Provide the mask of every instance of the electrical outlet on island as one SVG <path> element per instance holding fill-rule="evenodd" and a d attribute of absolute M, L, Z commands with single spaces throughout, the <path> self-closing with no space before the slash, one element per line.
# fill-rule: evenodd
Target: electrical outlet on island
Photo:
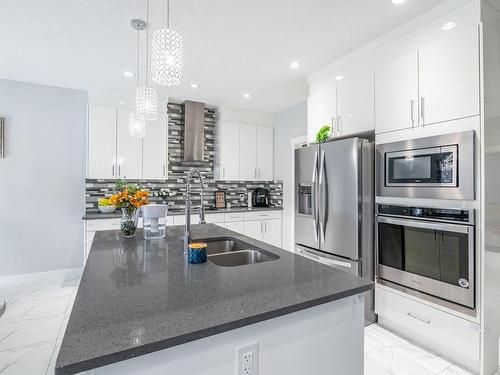
<path fill-rule="evenodd" d="M 255 342 L 239 347 L 236 348 L 236 375 L 258 375 L 258 342 Z"/>

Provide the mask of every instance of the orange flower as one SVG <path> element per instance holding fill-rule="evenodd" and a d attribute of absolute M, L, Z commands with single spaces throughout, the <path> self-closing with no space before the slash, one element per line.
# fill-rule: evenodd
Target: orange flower
<path fill-rule="evenodd" d="M 135 208 L 138 208 L 149 203 L 148 196 L 149 198 L 149 192 L 142 190 L 137 190 L 134 195 L 131 195 L 127 189 L 122 191 L 115 194 L 109 198 L 110 203 L 117 206 L 117 207 L 122 208 L 132 206 Z"/>

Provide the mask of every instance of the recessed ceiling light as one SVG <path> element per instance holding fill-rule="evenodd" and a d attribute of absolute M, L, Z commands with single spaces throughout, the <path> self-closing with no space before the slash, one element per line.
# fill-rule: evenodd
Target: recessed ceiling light
<path fill-rule="evenodd" d="M 402 4 L 406 2 L 406 0 L 392 0 L 392 3 L 396 5 L 398 5 Z"/>
<path fill-rule="evenodd" d="M 134 73 L 129 71 L 124 71 L 123 74 L 125 77 L 134 77 Z"/>
<path fill-rule="evenodd" d="M 344 76 L 343 75 L 339 75 L 334 78 L 338 81 L 340 81 L 344 79 Z"/>
<path fill-rule="evenodd" d="M 120 101 L 119 104 L 122 105 L 126 104 L 126 102 L 124 101 Z"/>
<path fill-rule="evenodd" d="M 192 88 L 197 88 L 200 86 L 196 83 L 191 83 L 190 86 Z"/>
<path fill-rule="evenodd" d="M 293 69 L 298 69 L 300 67 L 300 63 L 296 61 L 292 62 L 289 65 L 290 68 Z"/>
<path fill-rule="evenodd" d="M 456 24 L 453 22 L 448 22 L 444 24 L 441 29 L 444 31 L 447 31 L 452 29 L 455 28 Z"/>
<path fill-rule="evenodd" d="M 251 94 L 247 93 L 244 93 L 243 96 L 246 100 L 247 99 L 251 97 Z"/>

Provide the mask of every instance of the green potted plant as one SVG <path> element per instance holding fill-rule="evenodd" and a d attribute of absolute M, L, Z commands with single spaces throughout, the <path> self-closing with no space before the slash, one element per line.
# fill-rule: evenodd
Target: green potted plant
<path fill-rule="evenodd" d="M 326 142 L 330 138 L 331 132 L 331 126 L 329 125 L 325 125 L 320 128 L 316 135 L 316 142 L 318 143 L 322 143 Z"/>

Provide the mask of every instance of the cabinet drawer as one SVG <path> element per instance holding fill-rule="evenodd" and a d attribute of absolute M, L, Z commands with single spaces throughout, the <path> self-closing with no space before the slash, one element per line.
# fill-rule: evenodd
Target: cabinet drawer
<path fill-rule="evenodd" d="M 242 222 L 244 219 L 244 214 L 242 213 L 225 213 L 225 217 L 224 219 L 226 223 L 231 222 Z"/>
<path fill-rule="evenodd" d="M 479 325 L 425 304 L 386 290 L 377 286 L 375 294 L 375 311 L 382 319 L 382 325 L 387 319 L 387 325 L 391 328 L 417 342 L 467 367 L 472 367 L 474 363 L 479 363 L 480 357 L 480 336 Z"/>
<path fill-rule="evenodd" d="M 213 214 L 206 214 L 205 217 L 206 223 L 224 223 L 224 218 L 225 214 L 223 213 L 217 213 Z"/>
<path fill-rule="evenodd" d="M 104 230 L 113 230 L 120 229 L 120 220 L 121 219 L 118 218 L 114 219 L 108 219 L 88 220 L 86 223 L 86 231 L 88 232 L 92 232 Z"/>
<path fill-rule="evenodd" d="M 247 221 L 263 220 L 272 219 L 280 219 L 281 217 L 281 211 L 276 210 L 278 211 L 263 211 L 249 212 L 244 214 L 244 220 Z"/>

